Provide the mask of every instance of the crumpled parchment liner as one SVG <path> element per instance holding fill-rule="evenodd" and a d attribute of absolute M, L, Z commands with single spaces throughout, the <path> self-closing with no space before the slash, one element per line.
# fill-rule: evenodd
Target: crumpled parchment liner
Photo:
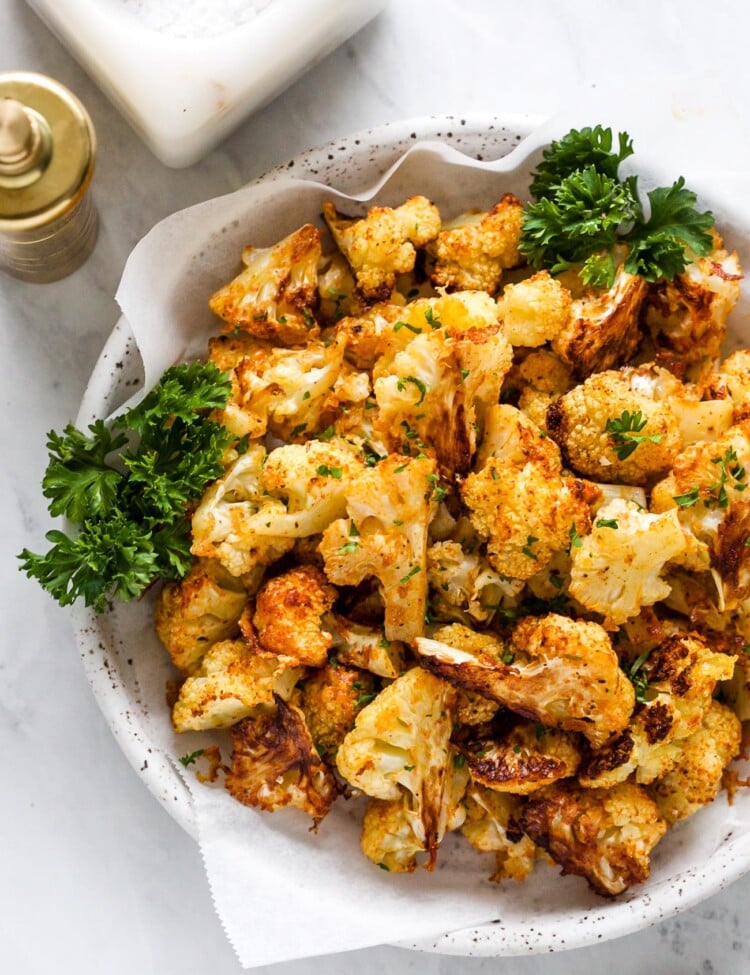
<path fill-rule="evenodd" d="M 436 871 L 403 876 L 380 871 L 359 852 L 359 821 L 363 802 L 339 800 L 314 835 L 304 814 L 290 811 L 269 816 L 241 806 L 220 788 L 199 784 L 190 770 L 184 777 L 193 799 L 202 855 L 219 917 L 244 967 L 382 944 L 423 939 L 501 919 L 503 929 L 520 931 L 555 918 L 561 933 L 587 915 L 622 916 L 622 933 L 659 918 L 647 906 L 665 887 L 683 883 L 682 874 L 708 866 L 730 831 L 749 832 L 750 797 L 744 789 L 730 808 L 724 796 L 668 836 L 657 850 L 649 884 L 612 903 L 595 898 L 579 878 L 562 879 L 542 864 L 527 883 L 489 884 L 494 859 L 449 836 L 442 846 Z M 445 220 L 470 207 L 491 205 L 507 190 L 526 197 L 527 176 L 542 146 L 571 128 L 600 122 L 633 135 L 637 154 L 630 164 L 642 174 L 640 186 L 669 185 L 680 174 L 700 194 L 700 205 L 713 209 L 728 245 L 738 249 L 744 265 L 750 267 L 750 186 L 747 108 L 702 78 L 669 91 L 588 93 L 570 101 L 576 108 L 546 123 L 510 155 L 498 161 L 480 164 L 439 143 L 416 144 L 378 183 L 351 197 L 311 181 L 271 179 L 178 213 L 158 225 L 134 248 L 116 296 L 143 356 L 147 389 L 173 361 L 205 354 L 206 343 L 219 324 L 206 307 L 207 296 L 237 273 L 243 245 L 268 246 L 307 221 L 319 223 L 320 203 L 332 198 L 346 213 L 364 212 L 364 201 L 395 205 L 417 192 L 436 200 Z M 138 681 L 152 723 L 154 744 L 174 759 L 215 739 L 208 735 L 174 736 L 164 702 L 164 680 L 170 668 L 150 626 L 150 600 L 116 613 L 119 639 L 132 648 Z M 747 291 L 732 318 L 733 332 L 750 338 Z M 746 841 L 736 855 L 750 859 L 750 845 Z"/>

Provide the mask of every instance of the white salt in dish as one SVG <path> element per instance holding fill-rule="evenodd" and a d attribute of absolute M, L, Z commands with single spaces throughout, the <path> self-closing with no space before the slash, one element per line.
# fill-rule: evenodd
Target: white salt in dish
<path fill-rule="evenodd" d="M 234 0 L 89 0 L 26 0 L 50 28 L 73 53 L 158 158 L 166 165 L 177 168 L 192 165 L 223 139 L 252 112 L 259 109 L 304 72 L 346 40 L 385 7 L 387 0 Z"/>

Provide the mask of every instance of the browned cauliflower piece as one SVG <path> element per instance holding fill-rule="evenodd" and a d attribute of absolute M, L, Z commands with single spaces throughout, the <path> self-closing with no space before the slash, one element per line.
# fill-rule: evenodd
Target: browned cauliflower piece
<path fill-rule="evenodd" d="M 406 648 L 402 642 L 388 639 L 382 627 L 370 626 L 350 620 L 337 613 L 328 613 L 322 622 L 332 635 L 333 641 L 332 645 L 335 656 L 342 663 L 368 671 L 375 675 L 391 679 L 399 676 L 405 670 Z"/>
<path fill-rule="evenodd" d="M 572 299 L 569 290 L 547 272 L 543 270 L 515 284 L 507 284 L 498 302 L 506 334 L 512 345 L 535 348 L 553 340 L 569 321 Z"/>
<path fill-rule="evenodd" d="M 182 685 L 172 713 L 173 726 L 177 732 L 204 730 L 214 728 L 226 728 L 256 711 L 259 705 L 272 705 L 275 695 L 288 700 L 302 672 L 294 660 L 263 651 L 256 642 L 238 639 L 216 642 L 204 656 L 199 667 Z"/>
<path fill-rule="evenodd" d="M 354 726 L 356 715 L 377 694 L 374 678 L 369 673 L 335 664 L 327 664 L 321 668 L 312 672 L 303 682 L 302 709 L 311 735 L 320 755 L 328 761 L 333 761 L 338 750 L 346 735 Z"/>
<path fill-rule="evenodd" d="M 439 210 L 424 196 L 413 196 L 397 208 L 378 206 L 371 207 L 364 218 L 346 218 L 337 212 L 333 203 L 326 201 L 322 204 L 323 215 L 336 244 L 347 260 L 356 278 L 358 292 L 367 301 L 383 301 L 389 297 L 394 288 L 397 275 L 413 270 L 417 248 L 422 248 L 439 234 L 441 224 Z"/>
<path fill-rule="evenodd" d="M 498 289 L 504 269 L 518 266 L 522 261 L 518 248 L 523 215 L 523 205 L 513 194 L 507 193 L 488 212 L 474 211 L 464 213 L 445 224 L 429 250 L 435 260 L 430 277 L 433 285 L 457 291 L 470 290 L 482 290 L 493 296 Z"/>
<path fill-rule="evenodd" d="M 430 590 L 430 604 L 433 614 L 441 619 L 470 623 L 474 621 L 484 623 L 493 617 L 503 596 L 517 596 L 522 584 L 518 581 L 510 581 L 491 568 L 486 559 L 479 550 L 466 551 L 458 541 L 435 542 L 427 551 L 427 567 Z"/>
<path fill-rule="evenodd" d="M 712 251 L 704 257 L 698 257 L 671 281 L 661 280 L 650 286 L 645 306 L 645 322 L 658 349 L 677 354 L 683 362 L 700 365 L 709 364 L 718 356 L 726 330 L 726 320 L 739 298 L 742 273 L 736 252 L 728 253 L 720 236 L 713 230 L 714 245 Z"/>
<path fill-rule="evenodd" d="M 537 849 L 534 843 L 517 828 L 511 826 L 511 822 L 518 819 L 523 802 L 517 797 L 487 789 L 473 782 L 469 787 L 464 802 L 466 809 L 466 819 L 460 831 L 472 846 L 480 852 L 494 852 L 496 856 L 496 868 L 490 879 L 496 883 L 505 879 L 524 880 L 533 870 L 537 856 Z"/>
<path fill-rule="evenodd" d="M 568 782 L 561 782 L 548 787 L 532 797 L 522 809 L 518 818 L 519 825 L 533 841 L 543 847 L 562 868 L 562 874 L 574 874 L 584 877 L 595 892 L 603 896 L 614 896 L 622 893 L 632 885 L 647 880 L 650 870 L 650 853 L 667 830 L 667 825 L 660 816 L 656 805 L 643 788 L 630 783 L 624 783 L 607 790 L 580 788 Z"/>
<path fill-rule="evenodd" d="M 247 602 L 248 594 L 242 580 L 232 576 L 215 560 L 198 559 L 193 565 L 188 575 L 179 581 L 165 583 L 159 595 L 155 615 L 156 632 L 176 667 L 185 675 L 194 671 L 204 654 L 213 643 L 230 638 L 236 634 L 238 621 Z"/>
<path fill-rule="evenodd" d="M 526 617 L 515 626 L 510 645 L 505 645 L 494 635 L 477 633 L 460 624 L 439 628 L 432 639 L 418 638 L 414 646 L 421 665 L 458 687 L 478 693 L 505 706 L 522 716 L 551 728 L 582 732 L 594 747 L 602 745 L 611 735 L 627 727 L 635 702 L 633 687 L 621 668 L 606 631 L 598 624 L 551 614 L 542 618 Z"/>
<path fill-rule="evenodd" d="M 315 828 L 328 812 L 338 792 L 333 775 L 318 754 L 300 709 L 277 698 L 276 707 L 265 711 L 257 717 L 249 717 L 235 725 L 231 731 L 233 746 L 230 772 L 226 774 L 225 785 L 229 793 L 241 803 L 271 812 L 290 806 L 301 809 L 311 817 Z"/>
<path fill-rule="evenodd" d="M 293 658 L 301 665 L 320 667 L 325 663 L 332 641 L 332 634 L 323 628 L 322 618 L 331 608 L 337 596 L 335 588 L 329 584 L 323 572 L 313 565 L 299 565 L 265 582 L 257 593 L 253 622 L 261 645 L 267 650 Z"/>
<path fill-rule="evenodd" d="M 318 317 L 323 325 L 334 325 L 345 317 L 362 313 L 365 307 L 356 292 L 356 282 L 346 258 L 338 251 L 321 256 L 318 267 Z"/>
<path fill-rule="evenodd" d="M 724 771 L 731 761 L 739 755 L 742 735 L 742 729 L 740 721 L 731 709 L 713 700 L 704 716 L 702 726 L 688 737 L 680 741 L 677 762 L 668 773 L 653 784 L 649 791 L 658 806 L 662 816 L 670 826 L 696 812 L 703 806 L 712 802 L 719 792 Z"/>
<path fill-rule="evenodd" d="M 371 799 L 366 808 L 362 822 L 361 847 L 363 852 L 371 861 L 387 871 L 397 873 L 413 873 L 417 866 L 417 855 L 424 852 L 423 843 L 418 839 L 413 827 L 413 816 L 407 796 L 393 800 Z"/>
<path fill-rule="evenodd" d="M 560 451 L 556 443 L 541 432 L 538 426 L 519 409 L 507 404 L 495 404 L 487 411 L 484 435 L 476 456 L 475 470 L 480 470 L 490 458 L 495 458 L 501 463 L 521 467 L 528 462 L 540 465 L 551 475 L 561 474 L 562 466 Z"/>
<path fill-rule="evenodd" d="M 573 300 L 568 321 L 552 340 L 552 349 L 571 369 L 575 377 L 580 380 L 592 374 L 617 367 L 632 357 L 640 342 L 639 316 L 647 291 L 647 284 L 642 278 L 629 274 L 620 266 L 616 273 L 614 283 L 608 291 L 589 292 Z"/>
<path fill-rule="evenodd" d="M 328 579 L 336 585 L 355 586 L 371 576 L 378 580 L 385 609 L 385 635 L 387 639 L 409 642 L 423 631 L 427 594 L 426 556 L 428 539 L 428 526 L 434 512 L 433 489 L 437 479 L 434 462 L 428 459 L 391 455 L 373 467 L 365 469 L 348 488 L 346 499 L 347 518 L 333 522 L 324 532 L 320 547 Z"/>
<path fill-rule="evenodd" d="M 718 382 L 726 387 L 728 395 L 725 400 L 716 400 L 716 402 L 727 403 L 732 407 L 733 420 L 737 423 L 750 418 L 750 350 L 737 350 L 728 356 L 719 366 L 717 378 Z"/>
<path fill-rule="evenodd" d="M 319 328 L 312 314 L 317 295 L 317 268 L 321 253 L 321 234 L 312 224 L 306 224 L 272 247 L 267 248 L 245 247 L 241 256 L 246 268 L 233 280 L 210 297 L 209 304 L 211 310 L 225 321 L 225 331 L 240 329 L 259 338 L 290 345 L 302 344 L 319 336 Z"/>
<path fill-rule="evenodd" d="M 518 402 L 519 409 L 541 429 L 546 432 L 547 424 L 547 411 L 550 405 L 571 389 L 574 384 L 570 368 L 551 351 L 544 349 L 538 349 L 526 356 L 516 368 L 516 377 L 521 387 Z"/>
<path fill-rule="evenodd" d="M 579 780 L 584 786 L 606 788 L 623 781 L 634 773 L 637 783 L 648 784 L 668 772 L 679 758 L 680 750 L 679 742 L 698 730 L 710 708 L 717 683 L 732 676 L 736 657 L 714 652 L 697 633 L 672 635 L 649 653 L 646 660 L 637 669 L 634 676 L 639 686 L 639 704 L 628 727 L 590 755 L 584 762 L 579 772 Z"/>

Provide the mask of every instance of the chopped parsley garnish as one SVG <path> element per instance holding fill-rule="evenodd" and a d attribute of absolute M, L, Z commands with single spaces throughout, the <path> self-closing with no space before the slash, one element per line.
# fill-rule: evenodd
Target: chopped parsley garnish
<path fill-rule="evenodd" d="M 641 654 L 630 666 L 627 671 L 627 675 L 633 685 L 635 692 L 636 701 L 644 704 L 649 684 L 648 678 L 643 671 L 643 667 L 650 654 L 650 650 Z"/>
<path fill-rule="evenodd" d="M 596 527 L 601 528 L 618 529 L 619 527 L 618 523 L 616 519 L 600 519 L 596 521 Z"/>
<path fill-rule="evenodd" d="M 438 316 L 436 316 L 431 308 L 428 308 L 424 313 L 425 318 L 428 323 L 432 329 L 437 329 L 441 327 L 442 323 Z"/>
<path fill-rule="evenodd" d="M 407 583 L 410 579 L 416 575 L 421 571 L 421 567 L 418 565 L 414 565 L 407 574 L 400 579 L 400 584 L 403 585 Z"/>
<path fill-rule="evenodd" d="M 648 422 L 640 410 L 631 412 L 625 409 L 619 418 L 611 418 L 606 421 L 605 431 L 610 434 L 609 443 L 619 460 L 626 460 L 642 442 L 647 442 L 659 444 L 663 438 L 664 434 L 645 435 L 640 433 Z"/>
<path fill-rule="evenodd" d="M 399 392 L 403 391 L 409 383 L 415 386 L 419 392 L 420 396 L 415 405 L 419 406 L 423 403 L 427 390 L 425 383 L 419 379 L 413 376 L 401 377 L 397 382 L 397 388 Z"/>
<path fill-rule="evenodd" d="M 193 764 L 195 764 L 196 760 L 204 754 L 204 749 L 198 749 L 198 750 L 182 756 L 178 759 L 182 766 L 186 768 Z"/>
<path fill-rule="evenodd" d="M 569 532 L 569 538 L 571 547 L 579 548 L 582 547 L 583 542 L 577 530 L 575 523 L 572 523 Z"/>
<path fill-rule="evenodd" d="M 401 320 L 399 320 L 394 324 L 393 329 L 394 332 L 399 332 L 403 327 L 415 334 L 421 334 L 422 329 L 409 323 Z"/>
<path fill-rule="evenodd" d="M 538 556 L 532 551 L 532 546 L 540 540 L 532 535 L 527 535 L 526 544 L 522 548 L 522 553 L 536 562 L 538 560 Z"/>
<path fill-rule="evenodd" d="M 343 475 L 343 468 L 339 467 L 332 467 L 322 464 L 317 467 L 316 471 L 319 476 L 329 476 L 335 479 L 341 479 Z"/>

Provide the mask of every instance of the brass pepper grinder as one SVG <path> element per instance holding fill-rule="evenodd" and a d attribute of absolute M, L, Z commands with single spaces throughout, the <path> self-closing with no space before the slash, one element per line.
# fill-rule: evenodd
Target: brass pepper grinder
<path fill-rule="evenodd" d="M 0 270 L 27 281 L 48 282 L 65 277 L 81 265 L 91 253 L 96 240 L 98 221 L 88 188 L 93 174 L 96 149 L 95 131 L 89 115 L 75 96 L 62 85 L 42 75 L 26 72 L 0 73 Z"/>

